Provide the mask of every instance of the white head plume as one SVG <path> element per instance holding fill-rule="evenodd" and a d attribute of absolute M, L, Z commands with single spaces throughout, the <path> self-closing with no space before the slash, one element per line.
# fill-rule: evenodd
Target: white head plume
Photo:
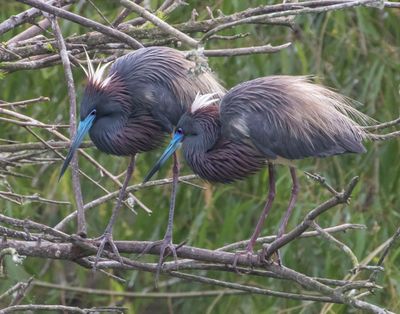
<path fill-rule="evenodd" d="M 112 75 L 107 77 L 104 79 L 104 73 L 107 68 L 111 63 L 111 62 L 106 63 L 102 65 L 100 62 L 95 70 L 93 64 L 85 48 L 85 52 L 87 60 L 87 69 L 86 69 L 80 64 L 81 68 L 82 68 L 91 84 L 95 85 L 101 88 L 104 88 L 110 81 L 112 77 Z"/>
<path fill-rule="evenodd" d="M 213 97 L 218 95 L 218 93 L 211 93 L 202 95 L 198 92 L 191 106 L 191 113 L 193 113 L 198 110 L 202 108 L 210 105 L 220 100 L 219 98 L 215 98 Z"/>

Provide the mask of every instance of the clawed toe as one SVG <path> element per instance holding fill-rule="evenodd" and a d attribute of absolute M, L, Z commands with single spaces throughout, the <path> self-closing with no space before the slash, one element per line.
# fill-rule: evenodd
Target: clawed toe
<path fill-rule="evenodd" d="M 151 243 L 149 243 L 143 251 L 136 257 L 139 258 L 146 254 L 153 248 L 156 246 L 160 246 L 160 250 L 159 259 L 156 269 L 156 276 L 155 281 L 157 286 L 159 275 L 163 266 L 166 257 L 168 257 L 172 252 L 172 255 L 174 259 L 175 264 L 178 265 L 178 263 L 177 250 L 184 245 L 184 242 L 178 245 L 174 245 L 169 237 L 167 237 L 162 240 L 155 241 Z"/>
<path fill-rule="evenodd" d="M 260 262 L 270 265 L 274 263 L 275 261 L 279 266 L 283 266 L 280 252 L 279 250 L 274 252 L 273 251 L 271 255 L 269 251 L 268 250 L 269 246 L 268 244 L 264 244 L 262 249 L 259 254 L 259 258 Z M 268 255 L 266 254 L 270 255 L 268 258 L 266 256 Z"/>
<path fill-rule="evenodd" d="M 105 232 L 103 235 L 93 240 L 96 241 L 100 241 L 100 242 L 96 256 L 93 266 L 93 270 L 95 271 L 98 263 L 104 251 L 105 247 L 107 243 L 109 244 L 113 253 L 117 258 L 122 265 L 123 261 L 121 255 L 120 255 L 117 247 L 115 244 L 111 233 Z"/>
<path fill-rule="evenodd" d="M 245 274 L 248 272 L 242 272 L 237 269 L 237 263 L 239 259 L 240 256 L 246 256 L 248 263 L 249 261 L 250 267 L 251 268 L 253 268 L 252 261 L 252 257 L 254 254 L 253 250 L 251 249 L 247 249 L 244 251 L 239 251 L 235 252 L 234 260 L 232 266 L 235 272 L 238 274 L 243 275 L 241 274 Z"/>
<path fill-rule="evenodd" d="M 172 243 L 172 239 L 165 238 L 165 239 L 161 241 L 160 254 L 159 261 L 157 265 L 157 268 L 155 280 L 156 285 L 157 285 L 159 277 L 159 275 L 163 266 L 164 261 L 167 256 L 172 253 L 176 267 L 178 265 L 177 248 L 180 248 Z"/>

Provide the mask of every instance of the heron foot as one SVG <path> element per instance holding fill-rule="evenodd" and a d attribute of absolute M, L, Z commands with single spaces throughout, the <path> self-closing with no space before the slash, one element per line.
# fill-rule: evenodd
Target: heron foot
<path fill-rule="evenodd" d="M 155 281 L 155 285 L 157 286 L 160 272 L 161 272 L 162 267 L 166 257 L 167 257 L 172 253 L 176 267 L 177 269 L 178 267 L 178 263 L 177 250 L 184 244 L 174 245 L 172 242 L 172 237 L 168 236 L 165 236 L 163 240 L 161 240 L 155 241 L 147 245 L 147 246 L 139 256 L 140 257 L 145 254 L 149 252 L 150 250 L 156 246 L 160 246 L 160 251 L 158 264 L 157 265 Z"/>
<path fill-rule="evenodd" d="M 266 256 L 268 252 L 269 254 L 268 250 L 269 244 L 264 244 L 262 249 L 259 254 L 259 257 L 260 261 L 268 265 L 270 265 L 274 263 L 277 263 L 279 266 L 283 266 L 282 261 L 280 250 L 278 250 L 272 253 L 268 258 L 267 260 Z"/>
<path fill-rule="evenodd" d="M 240 256 L 246 256 L 247 260 L 248 261 L 250 265 L 250 269 L 252 269 L 254 265 L 251 263 L 251 259 L 254 254 L 253 248 L 246 248 L 246 250 L 242 251 L 236 251 L 235 253 L 234 260 L 232 266 L 234 270 L 236 273 L 242 275 L 242 274 L 246 274 L 250 271 L 246 271 L 242 272 L 237 269 L 237 263 Z"/>
<path fill-rule="evenodd" d="M 121 256 L 116 245 L 115 244 L 113 238 L 112 233 L 106 230 L 103 235 L 97 238 L 93 239 L 93 241 L 100 241 L 100 242 L 96 256 L 93 267 L 93 270 L 96 271 L 96 269 L 98 262 L 104 251 L 105 247 L 107 243 L 111 248 L 112 253 L 114 254 L 121 264 L 123 264 L 123 261 Z"/>

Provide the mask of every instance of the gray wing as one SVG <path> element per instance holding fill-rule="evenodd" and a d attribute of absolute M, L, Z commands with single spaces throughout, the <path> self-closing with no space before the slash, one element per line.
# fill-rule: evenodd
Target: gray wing
<path fill-rule="evenodd" d="M 257 79 L 240 84 L 229 91 L 222 100 L 220 110 L 223 135 L 237 141 L 250 142 L 269 159 L 274 159 L 279 156 L 288 159 L 299 159 L 309 157 L 323 157 L 350 152 L 359 153 L 366 151 L 361 142 L 365 135 L 357 123 L 350 119 L 346 112 L 349 108 L 346 103 L 345 98 L 321 86 L 309 83 L 305 77 L 279 76 L 271 76 Z M 356 111 L 352 109 L 352 114 Z"/>

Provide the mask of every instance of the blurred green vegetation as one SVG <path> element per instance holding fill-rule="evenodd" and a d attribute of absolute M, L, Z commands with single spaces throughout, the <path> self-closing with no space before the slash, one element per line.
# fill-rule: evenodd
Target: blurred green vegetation
<path fill-rule="evenodd" d="M 399 116 L 400 56 L 400 10 L 391 9 L 358 8 L 323 14 L 310 14 L 297 17 L 294 31 L 282 26 L 242 26 L 222 33 L 250 32 L 251 36 L 233 42 L 213 40 L 206 48 L 240 47 L 269 43 L 277 45 L 290 41 L 294 44 L 288 49 L 275 54 L 209 59 L 210 65 L 227 87 L 256 77 L 275 74 L 316 75 L 317 80 L 360 102 L 358 109 L 380 121 L 392 120 Z M 317 220 L 324 227 L 347 222 L 365 224 L 369 229 L 341 234 L 337 237 L 349 245 L 361 260 L 391 236 L 399 225 L 400 195 L 399 140 L 388 142 L 367 144 L 368 152 L 362 155 L 350 155 L 318 160 L 305 160 L 299 163 L 299 169 L 321 173 L 336 189 L 341 189 L 353 176 L 360 176 L 360 181 L 349 205 L 332 209 Z M 267 175 L 264 171 L 244 181 L 229 185 L 216 185 L 203 190 L 187 185 L 179 185 L 173 238 L 176 243 L 187 240 L 188 244 L 211 249 L 236 241 L 249 238 L 263 206 L 268 182 Z M 129 308 L 129 313 L 167 313 L 170 306 L 175 313 L 318 313 L 324 305 L 311 302 L 302 302 L 252 295 L 166 300 L 112 298 L 39 288 L 33 288 L 26 297 L 27 302 L 53 304 L 62 303 L 86 307 L 119 304 Z M 19 110 L 45 123 L 57 123 L 68 120 L 68 104 L 63 69 L 59 66 L 41 70 L 23 71 L 5 75 L 1 80 L 0 98 L 9 102 L 48 95 L 52 102 L 28 107 Z M 128 280 L 127 287 L 107 277 L 66 262 L 52 261 L 47 266 L 44 260 L 28 258 L 21 267 L 8 263 L 8 280 L 0 280 L 0 291 L 4 291 L 17 281 L 33 276 L 39 280 L 85 287 L 138 292 L 153 286 L 154 276 L 146 273 L 132 272 L 114 272 Z M 136 192 L 136 196 L 154 211 L 151 217 L 138 207 L 136 216 L 127 209 L 123 209 L 114 230 L 114 239 L 156 240 L 163 237 L 167 221 L 170 187 L 157 187 Z M 340 279 L 347 275 L 351 265 L 347 257 L 335 247 L 321 239 L 298 240 L 282 250 L 285 265 L 307 274 Z M 18 170 L 34 179 L 8 177 L 7 181 L 18 194 L 40 193 L 43 197 L 74 202 L 69 171 L 59 184 L 57 180 L 60 163 L 41 166 L 27 166 Z M 385 262 L 385 273 L 379 276 L 379 283 L 385 288 L 367 299 L 381 305 L 395 311 L 400 311 L 400 247 L 396 244 Z M 45 205 L 33 202 L 20 207 L 1 199 L 1 212 L 10 216 L 29 219 L 53 225 L 73 210 L 73 206 Z M 226 14 L 267 3 L 263 1 L 190 1 L 189 5 L 180 8 L 166 21 L 181 22 L 189 18 L 192 9 L 196 8 L 202 18 L 206 17 L 206 4 L 214 10 L 220 9 Z M 330 197 L 327 191 L 300 173 L 301 191 L 294 215 L 290 219 L 289 228 L 294 226 L 313 207 Z M 288 168 L 278 167 L 277 199 L 263 230 L 263 235 L 274 234 L 288 202 L 291 183 Z M 102 233 L 108 221 L 113 203 L 109 202 L 91 210 L 87 215 L 89 237 L 95 237 Z M 247 283 L 290 292 L 287 283 L 274 280 L 256 279 L 234 274 L 209 274 L 227 280 Z M 2 122 L 0 126 L 0 138 L 22 142 L 35 141 L 34 137 L 20 127 Z M 115 174 L 126 170 L 128 160 L 103 154 L 93 148 L 87 151 Z M 161 152 L 158 151 L 138 156 L 137 169 L 131 183 L 139 183 Z M 210 289 L 211 287 L 181 281 L 159 291 L 187 291 Z M 112 191 L 115 185 L 95 171 L 91 165 L 81 159 L 80 164 L 83 170 Z M 1 6 L 0 21 L 19 12 L 26 6 L 2 1 Z M 88 202 L 102 195 L 101 191 L 82 178 L 84 201 Z M 113 2 L 95 1 L 110 20 L 120 11 Z M 60 21 L 64 35 L 87 31 L 70 22 Z M 94 19 L 102 21 L 93 8 L 87 4 L 74 10 Z M 82 92 L 84 80 L 80 69 L 76 68 L 74 74 L 78 94 Z M 330 313 L 348 313 L 350 309 L 334 304 Z M 1 41 L 5 42 L 23 29 L 19 28 L 4 35 Z M 45 139 L 53 139 L 45 130 L 36 130 Z M 0 179 L 0 189 L 5 188 L 6 180 Z M 171 175 L 166 166 L 161 175 Z M 183 173 L 190 173 L 189 167 L 183 166 Z M 68 231 L 73 233 L 75 226 L 71 224 Z M 154 8 L 159 1 L 151 1 Z M 48 266 L 44 275 L 41 269 Z"/>

